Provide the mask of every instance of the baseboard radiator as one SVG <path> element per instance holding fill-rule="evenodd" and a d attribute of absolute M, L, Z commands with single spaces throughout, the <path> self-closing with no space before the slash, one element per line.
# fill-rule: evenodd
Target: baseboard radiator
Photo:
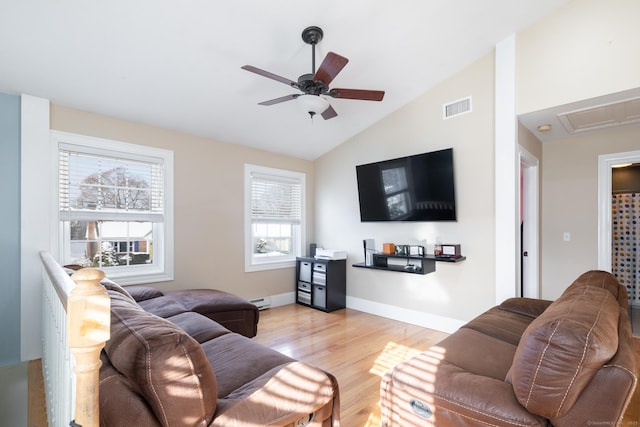
<path fill-rule="evenodd" d="M 267 296 L 266 297 L 262 297 L 249 300 L 249 302 L 257 306 L 259 310 L 265 310 L 271 307 L 271 297 Z"/>
<path fill-rule="evenodd" d="M 104 276 L 102 271 L 90 268 L 77 271 L 70 277 L 58 264 L 49 253 L 41 252 L 43 275 L 42 317 L 43 323 L 43 351 L 42 364 L 48 422 L 49 427 L 62 427 L 74 424 L 84 427 L 99 427 L 99 411 L 98 407 L 100 352 L 109 338 L 110 322 L 110 300 L 104 289 L 99 283 Z"/>

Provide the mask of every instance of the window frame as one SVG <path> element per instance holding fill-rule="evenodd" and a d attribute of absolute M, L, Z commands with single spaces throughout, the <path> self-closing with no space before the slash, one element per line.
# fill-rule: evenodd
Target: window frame
<path fill-rule="evenodd" d="M 153 252 L 154 263 L 147 265 L 137 264 L 119 267 L 101 267 L 110 278 L 123 285 L 142 284 L 174 280 L 174 226 L 173 222 L 174 178 L 174 170 L 173 151 L 125 142 L 51 130 L 50 135 L 51 143 L 54 148 L 52 152 L 53 172 L 55 184 L 55 190 L 52 202 L 52 210 L 55 220 L 52 225 L 52 246 L 58 248 L 60 259 L 64 260 L 67 253 L 65 233 L 69 228 L 63 220 L 59 204 L 59 150 L 72 150 L 94 154 L 118 157 L 123 159 L 157 161 L 163 164 L 164 209 L 162 223 L 153 223 Z"/>
<path fill-rule="evenodd" d="M 245 242 L 244 246 L 245 264 L 245 272 L 252 272 L 288 268 L 295 267 L 296 257 L 302 256 L 306 242 L 306 173 L 244 163 L 244 234 Z M 285 258 L 279 257 L 272 259 L 266 257 L 256 261 L 253 250 L 253 240 L 252 227 L 253 223 L 251 215 L 251 173 L 270 175 L 288 180 L 298 180 L 300 187 L 300 221 L 299 242 L 296 248 L 294 247 L 292 255 Z"/>

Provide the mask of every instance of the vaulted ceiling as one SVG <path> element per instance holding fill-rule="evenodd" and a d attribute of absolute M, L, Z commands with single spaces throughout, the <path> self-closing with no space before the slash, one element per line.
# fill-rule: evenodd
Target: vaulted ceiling
<path fill-rule="evenodd" d="M 491 51 L 497 42 L 542 18 L 569 0 L 327 0 L 317 3 L 288 0 L 248 0 L 226 1 L 200 0 L 104 0 L 0 0 L 0 92 L 15 94 L 23 93 L 50 99 L 52 103 L 224 141 L 313 160 L 403 106 L 439 82 Z M 247 63 L 294 81 L 302 74 L 311 73 L 311 47 L 301 40 L 302 29 L 314 25 L 322 28 L 325 36 L 316 48 L 318 65 L 330 50 L 350 60 L 332 83 L 332 87 L 385 90 L 383 102 L 329 99 L 338 116 L 327 121 L 316 115 L 313 119 L 294 101 L 264 107 L 257 103 L 298 92 L 295 88 L 241 69 Z"/>

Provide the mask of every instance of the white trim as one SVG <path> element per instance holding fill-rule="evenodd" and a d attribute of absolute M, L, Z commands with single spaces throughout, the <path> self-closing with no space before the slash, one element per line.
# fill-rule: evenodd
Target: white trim
<path fill-rule="evenodd" d="M 354 297 L 347 296 L 346 301 L 346 305 L 348 308 L 391 319 L 407 323 L 441 331 L 448 333 L 453 333 L 467 322 L 460 320 L 424 312 L 381 303 Z"/>
<path fill-rule="evenodd" d="M 523 197 L 524 203 L 524 232 L 523 241 L 525 245 L 523 249 L 527 251 L 528 255 L 525 261 L 529 265 L 524 269 L 523 280 L 524 283 L 522 296 L 532 298 L 539 298 L 540 294 L 539 277 L 539 159 L 519 145 L 519 162 L 523 167 L 522 172 L 524 176 L 524 187 L 522 196 L 519 194 L 517 200 Z M 518 186 L 518 194 L 520 190 L 520 186 Z"/>
<path fill-rule="evenodd" d="M 598 156 L 598 269 L 611 272 L 611 265 L 612 255 L 611 251 L 612 237 L 611 211 L 612 197 L 612 176 L 611 169 L 613 165 L 630 162 L 640 162 L 640 151 L 625 152 L 608 154 Z"/>
<path fill-rule="evenodd" d="M 285 305 L 294 304 L 295 302 L 296 292 L 290 292 L 274 295 L 268 296 L 271 300 L 271 307 L 283 306 Z"/>
<path fill-rule="evenodd" d="M 23 94 L 21 98 L 21 250 L 21 339 L 20 346 L 21 360 L 30 360 L 42 357 L 42 311 L 41 307 L 42 291 L 42 276 L 39 252 L 51 248 L 50 229 L 51 216 L 46 214 L 49 210 L 52 184 L 49 166 L 49 121 L 50 113 L 48 100 Z"/>
<path fill-rule="evenodd" d="M 517 190 L 519 178 L 519 165 L 516 153 L 517 139 L 516 88 L 515 33 L 496 44 L 495 53 L 495 203 L 495 300 L 498 304 L 506 299 L 517 295 L 517 266 L 519 262 L 519 251 L 517 247 L 519 222 L 519 205 L 517 197 Z"/>
<path fill-rule="evenodd" d="M 245 163 L 243 176 L 244 196 L 244 258 L 245 272 L 252 272 L 295 267 L 296 257 L 303 255 L 304 248 L 306 245 L 306 175 L 301 172 L 287 170 L 255 165 Z M 267 175 L 293 179 L 299 182 L 301 187 L 301 206 L 300 210 L 301 216 L 300 227 L 299 246 L 294 254 L 288 259 L 279 261 L 276 257 L 274 261 L 254 262 L 251 226 L 252 225 L 250 209 L 251 203 L 251 173 L 258 173 Z"/>
<path fill-rule="evenodd" d="M 128 285 L 160 282 L 173 280 L 174 276 L 174 171 L 174 153 L 170 150 L 89 136 L 51 130 L 50 135 L 50 164 L 53 172 L 47 180 L 54 183 L 51 194 L 50 210 L 54 219 L 51 226 L 52 245 L 55 249 L 56 259 L 60 260 L 60 255 L 64 253 L 63 244 L 60 238 L 61 228 L 59 217 L 58 196 L 58 152 L 60 148 L 69 149 L 103 155 L 111 155 L 116 152 L 123 157 L 146 161 L 153 159 L 161 162 L 164 166 L 164 205 L 162 233 L 156 233 L 154 228 L 154 266 L 129 267 L 125 270 L 109 268 L 104 268 L 110 278 L 117 280 L 120 285 Z M 50 179 L 55 173 L 55 179 Z M 155 250 L 159 247 L 161 251 Z"/>

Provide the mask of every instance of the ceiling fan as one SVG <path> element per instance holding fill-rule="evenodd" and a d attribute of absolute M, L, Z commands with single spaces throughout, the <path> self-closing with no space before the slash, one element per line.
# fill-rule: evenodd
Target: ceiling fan
<path fill-rule="evenodd" d="M 259 103 L 259 105 L 268 106 L 296 99 L 300 102 L 311 117 L 318 113 L 326 120 L 337 116 L 337 113 L 327 100 L 326 96 L 336 98 L 375 101 L 382 101 L 385 91 L 355 89 L 329 88 L 330 84 L 337 75 L 348 63 L 348 59 L 332 52 L 328 53 L 317 70 L 315 64 L 315 47 L 323 38 L 323 30 L 316 26 L 311 26 L 303 30 L 302 35 L 303 42 L 312 45 L 312 72 L 308 74 L 302 74 L 296 82 L 250 65 L 245 65 L 240 68 L 277 81 L 300 90 L 302 93 L 288 95 Z"/>

